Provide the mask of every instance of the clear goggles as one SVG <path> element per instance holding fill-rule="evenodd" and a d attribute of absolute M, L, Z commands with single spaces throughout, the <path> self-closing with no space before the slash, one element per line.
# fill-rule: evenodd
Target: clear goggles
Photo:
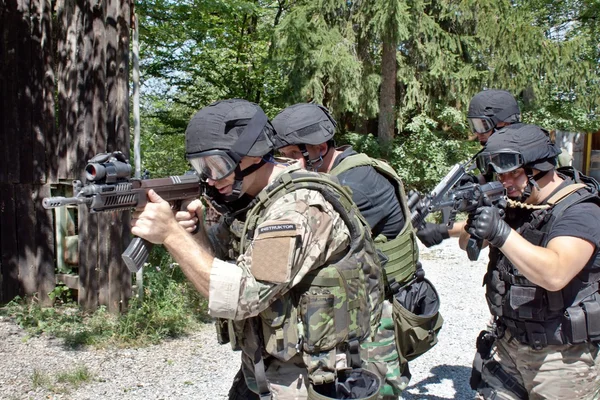
<path fill-rule="evenodd" d="M 512 171 L 520 167 L 524 164 L 522 155 L 519 153 L 514 151 L 506 150 L 507 151 L 493 153 L 483 152 L 477 155 L 476 161 L 478 169 L 483 173 L 488 172 L 490 168 L 493 168 L 494 172 L 501 174 Z"/>
<path fill-rule="evenodd" d="M 222 179 L 233 173 L 238 164 L 226 151 L 220 150 L 211 150 L 204 152 L 188 155 L 188 160 L 194 169 L 202 176 L 215 181 Z"/>
<path fill-rule="evenodd" d="M 491 118 L 483 116 L 485 117 L 468 117 L 468 121 L 470 128 L 473 133 L 483 134 L 488 132 L 494 129 L 495 125 Z"/>

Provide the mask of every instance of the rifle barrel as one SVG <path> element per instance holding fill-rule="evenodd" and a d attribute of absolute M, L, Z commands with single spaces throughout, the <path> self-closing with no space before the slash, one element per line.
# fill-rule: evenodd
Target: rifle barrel
<path fill-rule="evenodd" d="M 91 199 L 83 197 L 50 197 L 43 199 L 42 204 L 45 209 L 52 209 L 60 207 L 69 205 L 82 204 L 87 204 L 91 203 Z"/>

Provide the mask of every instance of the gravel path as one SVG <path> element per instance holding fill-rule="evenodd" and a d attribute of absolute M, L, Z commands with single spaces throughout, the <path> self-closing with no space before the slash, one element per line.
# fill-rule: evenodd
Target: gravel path
<path fill-rule="evenodd" d="M 64 347 L 59 340 L 43 336 L 31 338 L 16 325 L 4 318 L 0 320 L 0 399 L 175 399 L 179 400 L 196 399 L 226 399 L 226 393 L 239 366 L 239 354 L 232 352 L 228 346 L 220 346 L 216 343 L 213 324 L 208 324 L 195 334 L 142 349 L 74 350 Z M 459 250 L 455 238 L 431 249 L 421 248 L 421 257 L 428 279 L 434 283 L 442 299 L 441 311 L 445 320 L 437 346 L 410 364 L 413 376 L 409 386 L 403 395 L 402 399 L 448 399 L 469 400 L 474 398 L 474 393 L 469 387 L 468 383 L 476 336 L 489 319 L 481 285 L 487 258 L 487 251 L 482 251 L 478 262 L 470 263 L 465 253 Z M 70 373 L 85 366 L 91 374 L 91 379 L 78 387 L 56 381 L 61 373 Z"/>

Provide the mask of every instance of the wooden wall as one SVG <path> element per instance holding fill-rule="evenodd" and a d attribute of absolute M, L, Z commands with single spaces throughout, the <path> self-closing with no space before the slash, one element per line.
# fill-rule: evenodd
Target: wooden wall
<path fill-rule="evenodd" d="M 17 295 L 37 293 L 44 304 L 49 304 L 48 294 L 55 285 L 55 258 L 64 256 L 55 253 L 54 214 L 41 208 L 41 199 L 50 195 L 63 184 L 69 184 L 76 179 L 83 179 L 83 171 L 88 159 L 100 152 L 119 150 L 129 154 L 129 99 L 128 95 L 130 0 L 55 0 L 5 0 L 0 7 L 0 139 L 0 239 L 2 283 L 0 287 L 0 301 L 5 302 Z M 84 207 L 79 206 L 78 225 L 79 248 L 77 276 L 78 301 L 87 309 L 94 309 L 100 304 L 107 305 L 112 312 L 125 307 L 131 291 L 131 276 L 120 257 L 129 240 L 129 214 L 125 213 L 90 215 Z"/>

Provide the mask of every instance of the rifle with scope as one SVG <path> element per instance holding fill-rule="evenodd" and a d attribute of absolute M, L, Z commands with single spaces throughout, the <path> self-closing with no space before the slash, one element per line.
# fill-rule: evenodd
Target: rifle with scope
<path fill-rule="evenodd" d="M 200 198 L 204 190 L 204 184 L 196 173 L 152 179 L 139 179 L 131 177 L 131 166 L 122 152 L 116 151 L 111 153 L 100 153 L 89 160 L 85 168 L 86 184 L 78 180 L 73 181 L 73 189 L 74 197 L 49 197 L 43 199 L 42 204 L 45 209 L 51 209 L 71 205 L 84 205 L 88 207 L 91 213 L 107 212 L 142 208 L 148 203 L 147 192 L 152 189 L 165 200 L 180 208 L 182 201 Z M 122 255 L 123 260 L 131 272 L 137 272 L 145 263 L 153 244 L 145 240 L 137 237 L 132 240 L 130 244 Z"/>
<path fill-rule="evenodd" d="M 422 195 L 415 191 L 409 192 L 408 201 L 408 206 L 411 212 L 411 223 L 416 230 L 421 229 L 425 224 L 425 219 L 430 213 L 450 208 L 450 214 L 447 224 L 451 229 L 459 212 L 469 213 L 484 205 L 501 205 L 501 200 L 506 199 L 506 191 L 500 182 L 492 182 L 481 185 L 473 182 L 466 183 L 457 187 L 459 183 L 472 169 L 472 159 L 464 164 L 456 164 L 451 170 L 433 190 L 429 195 Z M 471 237 L 466 248 L 467 254 L 470 260 L 477 260 L 484 240 Z"/>

